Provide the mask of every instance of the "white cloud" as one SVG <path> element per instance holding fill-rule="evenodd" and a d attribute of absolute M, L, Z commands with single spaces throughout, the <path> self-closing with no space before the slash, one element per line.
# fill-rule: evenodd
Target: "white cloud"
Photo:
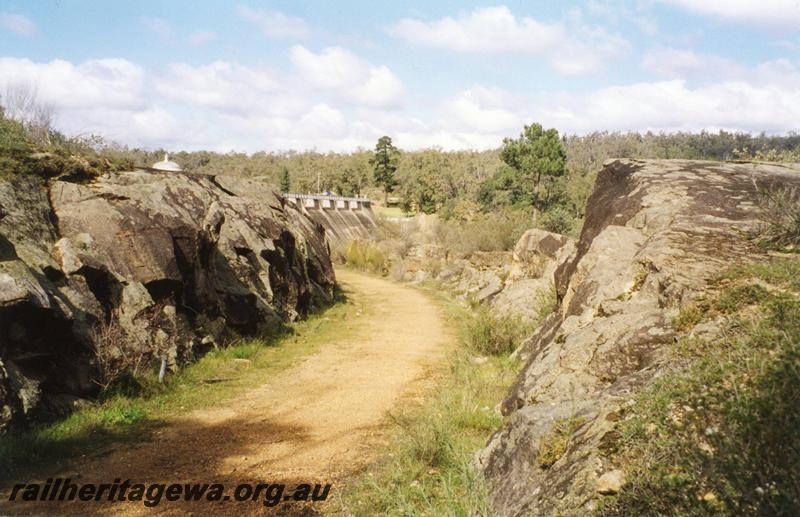
<path fill-rule="evenodd" d="M 736 77 L 711 78 L 700 84 L 674 79 L 604 87 L 582 93 L 534 93 L 519 96 L 499 88 L 480 85 L 446 96 L 388 108 L 369 95 L 372 87 L 379 91 L 385 67 L 372 65 L 345 49 L 335 48 L 314 52 L 296 46 L 290 56 L 296 68 L 280 73 L 264 68 L 222 61 L 197 66 L 181 63 L 148 70 L 124 59 L 100 59 L 77 63 L 61 60 L 39 63 L 24 59 L 0 58 L 0 92 L 11 79 L 37 85 L 40 99 L 56 108 L 56 126 L 70 134 L 97 133 L 129 145 L 178 149 L 245 150 L 311 149 L 342 151 L 372 147 L 379 135 L 390 134 L 399 146 L 412 149 L 436 146 L 451 149 L 498 147 L 503 137 L 516 135 L 524 123 L 537 121 L 566 133 L 584 133 L 596 130 L 681 130 L 722 129 L 784 133 L 796 128 L 800 115 L 800 65 L 788 60 L 774 60 L 752 68 Z M 702 67 L 703 55 L 678 54 L 673 68 L 681 72 Z"/>
<path fill-rule="evenodd" d="M 476 85 L 445 103 L 445 110 L 460 126 L 471 131 L 488 133 L 492 134 L 518 130 L 522 123 L 522 118 L 519 113 L 518 105 L 507 92 L 496 88 L 488 88 Z"/>
<path fill-rule="evenodd" d="M 605 62 L 627 52 L 628 42 L 619 35 L 609 33 L 602 28 L 589 26 L 582 22 L 578 13 L 567 22 L 545 23 L 529 17 L 517 17 L 505 6 L 479 8 L 455 18 L 447 17 L 431 22 L 408 18 L 399 21 L 388 29 L 389 34 L 419 45 L 465 52 L 486 53 L 521 53 L 541 56 L 547 59 L 556 71 L 565 75 L 577 75 L 595 72 L 602 68 Z"/>
<path fill-rule="evenodd" d="M 274 104 L 274 97 L 283 90 L 280 84 L 267 70 L 247 67 L 236 63 L 216 61 L 207 65 L 193 66 L 182 63 L 171 64 L 155 81 L 155 90 L 166 98 L 189 105 L 205 107 L 225 112 L 245 112 L 263 109 Z"/>
<path fill-rule="evenodd" d="M 640 64 L 644 70 L 654 74 L 669 77 L 682 78 L 702 76 L 722 78 L 739 77 L 746 73 L 746 68 L 732 60 L 712 54 L 698 53 L 692 50 L 666 47 L 659 47 L 646 51 Z"/>
<path fill-rule="evenodd" d="M 58 59 L 45 63 L 36 63 L 28 59 L 8 58 L 0 58 L 0 86 L 4 87 L 9 83 L 14 84 L 35 85 L 41 101 L 60 108 L 77 109 L 92 107 L 123 109 L 140 109 L 146 104 L 143 97 L 145 76 L 144 70 L 132 62 L 122 59 L 106 59 L 88 60 L 76 66 L 68 61 Z"/>
<path fill-rule="evenodd" d="M 183 63 L 174 63 L 158 69 L 147 70 L 125 59 L 103 59 L 74 63 L 63 60 L 39 63 L 26 59 L 0 58 L 0 92 L 9 83 L 35 86 L 40 101 L 53 107 L 56 113 L 56 126 L 69 134 L 100 134 L 128 145 L 195 149 L 202 148 L 223 151 L 318 147 L 325 150 L 348 150 L 360 145 L 372 146 L 372 141 L 392 127 L 373 123 L 371 113 L 392 113 L 391 103 L 399 99 L 403 85 L 387 67 L 373 65 L 345 49 L 333 48 L 316 53 L 298 46 L 293 53 L 294 68 L 280 73 L 258 66 L 246 66 L 236 62 L 218 61 L 196 66 Z M 315 66 L 333 75 L 328 78 Z"/>
<path fill-rule="evenodd" d="M 463 51 L 478 52 L 512 52 L 541 53 L 552 48 L 564 39 L 564 28 L 559 24 L 548 24 L 526 17 L 518 20 L 506 6 L 478 8 L 468 14 L 463 14 L 456 19 L 449 16 L 437 21 L 427 22 L 409 18 L 401 20 L 390 29 L 389 33 L 419 45 Z"/>
<path fill-rule="evenodd" d="M 586 10 L 589 14 L 601 17 L 616 26 L 624 24 L 633 25 L 643 33 L 648 36 L 654 36 L 659 32 L 658 25 L 652 14 L 646 11 L 645 7 L 649 4 L 649 0 L 647 2 L 641 1 L 637 2 L 636 7 L 632 9 L 625 0 L 589 0 L 585 5 Z"/>
<path fill-rule="evenodd" d="M 195 31 L 188 35 L 187 41 L 190 45 L 194 47 L 199 47 L 204 45 L 212 41 L 216 38 L 216 33 L 211 31 Z"/>
<path fill-rule="evenodd" d="M 310 30 L 306 23 L 303 19 L 286 15 L 278 11 L 270 10 L 260 10 L 252 9 L 246 6 L 239 7 L 239 13 L 242 18 L 257 25 L 265 35 L 272 38 L 283 39 L 301 39 L 306 37 L 310 34 Z"/>
<path fill-rule="evenodd" d="M 300 45 L 294 45 L 290 52 L 291 61 L 303 78 L 312 86 L 320 90 L 332 92 L 339 96 L 360 104 L 372 106 L 387 106 L 398 102 L 403 92 L 403 83 L 385 66 L 374 66 L 347 50 L 340 47 L 329 47 L 316 54 Z"/>
<path fill-rule="evenodd" d="M 398 143 L 418 147 L 428 147 L 434 144 L 447 149 L 464 149 L 471 148 L 484 149 L 497 147 L 503 138 L 518 133 L 525 121 L 526 107 L 530 104 L 526 99 L 515 96 L 500 88 L 475 85 L 443 103 L 442 116 L 424 128 L 413 128 L 417 133 L 401 132 L 402 138 Z"/>
<path fill-rule="evenodd" d="M 155 17 L 143 17 L 140 21 L 145 28 L 160 38 L 165 40 L 170 38 L 172 34 L 172 30 L 169 24 L 163 19 Z"/>
<path fill-rule="evenodd" d="M 37 29 L 35 23 L 31 20 L 23 15 L 11 13 L 0 12 L 0 26 L 12 32 L 26 36 L 30 36 L 36 33 Z"/>
<path fill-rule="evenodd" d="M 726 130 L 783 134 L 795 129 L 800 115 L 800 65 L 784 59 L 764 63 L 742 73 L 741 78 L 717 79 L 694 87 L 682 79 L 666 80 L 605 87 L 583 93 L 554 93 L 519 97 L 500 89 L 477 85 L 445 101 L 442 114 L 415 127 L 395 126 L 396 141 L 400 146 L 421 147 L 439 145 L 445 148 L 491 148 L 499 146 L 503 137 L 516 135 L 523 124 L 536 121 L 565 133 L 583 134 L 594 131 L 675 131 Z"/>
<path fill-rule="evenodd" d="M 559 73 L 566 76 L 574 76 L 590 74 L 599 72 L 607 62 L 627 51 L 628 45 L 627 41 L 620 36 L 612 34 L 599 27 L 592 27 L 583 23 L 578 15 L 574 20 L 571 30 L 578 38 L 569 38 L 553 50 L 553 57 L 550 65 Z"/>
<path fill-rule="evenodd" d="M 319 138 L 330 138 L 334 135 L 339 135 L 347 132 L 347 122 L 343 114 L 339 111 L 325 104 L 320 104 L 315 106 L 301 117 L 298 122 L 309 136 Z"/>
<path fill-rule="evenodd" d="M 759 25 L 769 27 L 786 28 L 796 31 L 800 28 L 800 2 L 795 0 L 660 0 L 675 6 L 695 13 L 714 17 L 724 20 L 750 25 Z"/>
<path fill-rule="evenodd" d="M 787 50 L 791 52 L 800 52 L 800 39 L 795 40 L 787 39 L 783 39 L 775 42 L 774 44 L 778 47 Z"/>
<path fill-rule="evenodd" d="M 78 112 L 71 110 L 62 112 L 63 116 L 59 118 L 59 127 L 70 134 L 81 135 L 98 134 L 111 141 L 116 141 L 135 146 L 160 147 L 164 146 L 169 148 L 173 144 L 179 144 L 189 139 L 201 141 L 198 134 L 193 131 L 194 127 L 184 125 L 180 119 L 166 109 L 156 106 L 146 106 L 139 110 L 128 110 L 93 108 L 85 108 Z M 207 140 L 207 145 L 212 142 Z"/>
<path fill-rule="evenodd" d="M 0 91 L 4 91 L 7 86 L 21 85 L 35 90 L 38 101 L 54 109 L 56 127 L 70 135 L 100 134 L 127 144 L 158 146 L 160 142 L 168 142 L 176 135 L 183 135 L 178 129 L 176 116 L 164 108 L 153 104 L 148 95 L 145 70 L 132 62 L 122 59 L 95 59 L 76 64 L 61 59 L 39 64 L 28 59 L 0 58 Z"/>
<path fill-rule="evenodd" d="M 797 93 L 800 83 L 800 62 L 793 62 L 787 59 L 779 59 L 763 63 L 753 68 L 750 76 L 758 79 L 759 84 L 768 84 L 777 85 L 788 90 L 793 90 Z"/>
<path fill-rule="evenodd" d="M 715 82 L 691 88 L 683 79 L 641 83 L 603 88 L 583 96 L 563 96 L 545 101 L 535 114 L 536 118 L 563 131 L 582 133 L 595 130 L 690 131 L 727 129 L 754 132 L 785 133 L 795 128 L 800 115 L 800 90 L 797 86 L 800 75 L 800 69 L 795 65 L 784 62 L 761 65 L 762 74 L 754 81 L 740 79 Z"/>

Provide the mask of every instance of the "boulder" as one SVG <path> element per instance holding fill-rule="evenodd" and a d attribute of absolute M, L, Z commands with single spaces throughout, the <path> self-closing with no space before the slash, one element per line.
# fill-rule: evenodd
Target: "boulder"
<path fill-rule="evenodd" d="M 475 301 L 482 303 L 489 302 L 498 293 L 502 291 L 503 287 L 503 281 L 496 275 L 492 274 L 490 275 L 485 275 L 486 280 L 484 286 L 475 294 Z"/>
<path fill-rule="evenodd" d="M 516 261 L 524 261 L 531 254 L 541 255 L 551 259 L 556 259 L 559 253 L 563 247 L 573 240 L 567 236 L 536 228 L 526 231 L 519 239 L 513 251 L 513 259 Z"/>
<path fill-rule="evenodd" d="M 503 283 L 496 270 L 488 269 L 477 269 L 472 266 L 470 262 L 463 261 L 460 275 L 451 278 L 449 285 L 452 290 L 459 295 L 465 298 L 472 297 L 477 301 L 488 301 L 496 294 L 502 290 Z"/>
<path fill-rule="evenodd" d="M 616 469 L 603 473 L 598 479 L 596 489 L 597 493 L 604 495 L 613 495 L 618 493 L 625 483 L 624 473 L 620 469 Z"/>
<path fill-rule="evenodd" d="M 497 313 L 519 316 L 528 321 L 535 321 L 538 317 L 540 306 L 551 294 L 554 288 L 556 269 L 571 257 L 575 250 L 575 241 L 569 237 L 539 229 L 526 230 L 515 246 L 504 287 L 492 300 L 492 310 Z"/>
<path fill-rule="evenodd" d="M 554 269 L 553 278 L 560 305 L 525 344 L 521 354 L 526 362 L 501 407 L 506 420 L 477 458 L 490 485 L 495 516 L 589 514 L 602 494 L 617 491 L 624 481 L 605 474 L 598 479 L 598 473 L 617 471 L 612 459 L 602 453 L 601 443 L 612 430 L 620 408 L 638 391 L 668 366 L 670 346 L 677 337 L 671 322 L 679 307 L 701 295 L 714 275 L 735 264 L 766 260 L 766 254 L 746 237 L 758 225 L 757 186 L 800 186 L 800 165 L 701 162 L 680 160 L 618 160 L 607 163 L 598 175 L 595 187 L 588 201 L 584 227 L 574 250 Z M 550 434 L 559 419 L 577 417 L 582 422 L 561 459 L 548 469 L 540 469 L 537 459 L 540 441 Z M 526 243 L 520 247 L 552 255 L 549 239 L 538 239 L 539 244 Z"/>
<path fill-rule="evenodd" d="M 489 252 L 481 251 L 475 251 L 469 255 L 469 261 L 472 266 L 480 270 L 493 269 L 495 270 L 503 267 L 509 263 L 511 258 L 511 253 L 504 251 L 493 251 Z"/>
<path fill-rule="evenodd" d="M 528 321 L 535 320 L 537 317 L 539 306 L 551 288 L 552 283 L 542 278 L 523 278 L 509 283 L 490 301 L 493 312 L 503 315 L 514 315 L 519 316 Z"/>

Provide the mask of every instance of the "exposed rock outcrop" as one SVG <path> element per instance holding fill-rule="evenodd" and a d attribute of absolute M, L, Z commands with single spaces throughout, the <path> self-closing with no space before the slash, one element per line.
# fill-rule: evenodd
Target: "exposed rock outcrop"
<path fill-rule="evenodd" d="M 757 187 L 800 186 L 800 166 L 686 161 L 646 161 L 625 160 L 608 163 L 600 173 L 587 207 L 586 221 L 574 253 L 562 255 L 553 275 L 561 307 L 546 319 L 521 353 L 527 362 L 502 405 L 507 420 L 478 457 L 490 485 L 495 513 L 502 516 L 533 515 L 585 515 L 604 494 L 614 493 L 624 482 L 624 473 L 619 471 L 604 445 L 612 438 L 619 409 L 641 388 L 668 366 L 667 352 L 676 336 L 671 322 L 681 306 L 700 295 L 713 275 L 733 265 L 765 259 L 766 255 L 748 240 L 748 234 L 757 224 Z M 566 451 L 554 463 L 538 461 L 540 446 L 566 418 L 575 425 Z"/>
<path fill-rule="evenodd" d="M 492 301 L 492 308 L 499 313 L 518 315 L 530 319 L 535 319 L 539 305 L 550 296 L 555 284 L 555 274 L 557 267 L 575 253 L 575 241 L 569 237 L 539 229 L 531 229 L 524 233 L 515 247 L 504 288 Z"/>
<path fill-rule="evenodd" d="M 97 389 L 96 379 L 102 364 L 132 357 L 142 361 L 165 357 L 172 365 L 193 359 L 230 331 L 251 335 L 297 317 L 332 299 L 335 280 L 323 229 L 261 183 L 235 178 L 137 170 L 110 174 L 87 181 L 20 176 L 0 184 L 0 429 L 37 411 L 59 411 L 59 401 L 92 395 Z"/>
<path fill-rule="evenodd" d="M 531 319 L 537 318 L 537 308 L 544 298 L 549 298 L 554 288 L 556 268 L 575 252 L 575 241 L 569 237 L 539 229 L 530 229 L 523 234 L 512 252 L 473 252 L 469 257 L 447 260 L 445 251 L 441 246 L 429 245 L 416 246 L 404 262 L 406 280 L 437 279 L 449 290 L 464 299 L 469 298 L 479 303 L 486 304 L 498 315 L 508 315 Z"/>

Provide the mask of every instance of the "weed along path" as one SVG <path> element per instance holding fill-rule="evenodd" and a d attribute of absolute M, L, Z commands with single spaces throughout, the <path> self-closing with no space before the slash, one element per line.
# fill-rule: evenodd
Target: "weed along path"
<path fill-rule="evenodd" d="M 420 291 L 374 277 L 342 269 L 336 273 L 354 310 L 340 322 L 342 333 L 330 332 L 330 338 L 313 354 L 305 356 L 234 398 L 204 409 L 175 414 L 145 442 L 117 445 L 104 456 L 87 457 L 47 476 L 72 478 L 72 482 L 98 484 L 130 479 L 132 483 L 224 483 L 229 502 L 198 502 L 168 502 L 166 490 L 158 506 L 146 507 L 140 502 L 105 503 L 106 495 L 96 502 L 0 504 L 0 513 L 79 515 L 93 514 L 152 515 L 261 515 L 275 511 L 290 516 L 302 509 L 301 503 L 283 503 L 270 510 L 263 505 L 268 490 L 262 488 L 257 502 L 234 502 L 234 491 L 238 484 L 279 483 L 333 483 L 329 500 L 336 497 L 337 482 L 363 468 L 379 449 L 384 430 L 388 427 L 387 413 L 424 396 L 432 386 L 454 336 L 439 308 Z M 318 503 L 310 507 L 325 512 Z"/>

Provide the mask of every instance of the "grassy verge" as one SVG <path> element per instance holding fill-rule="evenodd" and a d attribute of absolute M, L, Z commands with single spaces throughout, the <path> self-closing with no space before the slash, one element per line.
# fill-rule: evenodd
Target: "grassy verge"
<path fill-rule="evenodd" d="M 414 216 L 412 214 L 405 212 L 399 207 L 394 206 L 390 207 L 386 207 L 374 205 L 373 210 L 375 214 L 386 217 L 401 217 L 405 218 Z"/>
<path fill-rule="evenodd" d="M 498 315 L 494 313 L 485 305 L 477 304 L 470 318 L 464 318 L 463 344 L 469 349 L 476 353 L 491 355 L 506 355 L 512 353 L 523 340 L 533 334 L 536 326 L 535 322 L 529 322 L 520 316 L 510 315 Z"/>
<path fill-rule="evenodd" d="M 506 392 L 515 375 L 517 365 L 505 353 L 477 358 L 485 351 L 472 348 L 469 343 L 475 343 L 473 316 L 469 311 L 435 290 L 430 290 L 430 295 L 439 302 L 459 332 L 459 345 L 451 354 L 447 375 L 439 384 L 433 397 L 420 406 L 392 416 L 396 427 L 390 438 L 383 458 L 346 486 L 339 504 L 346 515 L 449 515 L 460 516 L 491 515 L 488 505 L 488 491 L 481 476 L 472 467 L 473 454 L 485 444 L 488 437 L 502 422 L 502 417 L 495 408 Z"/>
<path fill-rule="evenodd" d="M 640 394 L 619 427 L 619 435 L 612 457 L 626 472 L 629 483 L 616 497 L 607 499 L 597 512 L 604 515 L 800 515 L 800 320 L 800 259 L 787 259 L 733 269 L 719 278 L 717 293 L 683 310 L 675 322 L 676 328 L 686 330 L 708 322 L 717 322 L 721 330 L 709 337 L 685 336 L 674 350 L 677 367 Z"/>
<path fill-rule="evenodd" d="M 157 372 L 153 371 L 138 379 L 138 389 L 136 395 L 111 394 L 55 423 L 32 428 L 27 431 L 0 436 L 0 486 L 12 479 L 36 474 L 38 468 L 46 469 L 54 463 L 89 453 L 102 453 L 104 447 L 116 442 L 141 439 L 175 413 L 211 406 L 233 398 L 251 388 L 263 383 L 265 376 L 289 367 L 297 360 L 317 350 L 321 345 L 355 330 L 345 323 L 357 310 L 366 311 L 370 309 L 349 301 L 342 295 L 337 303 L 323 312 L 289 326 L 287 331 L 278 336 L 245 340 L 212 351 L 197 362 L 189 365 L 172 375 L 162 384 L 157 383 Z"/>

